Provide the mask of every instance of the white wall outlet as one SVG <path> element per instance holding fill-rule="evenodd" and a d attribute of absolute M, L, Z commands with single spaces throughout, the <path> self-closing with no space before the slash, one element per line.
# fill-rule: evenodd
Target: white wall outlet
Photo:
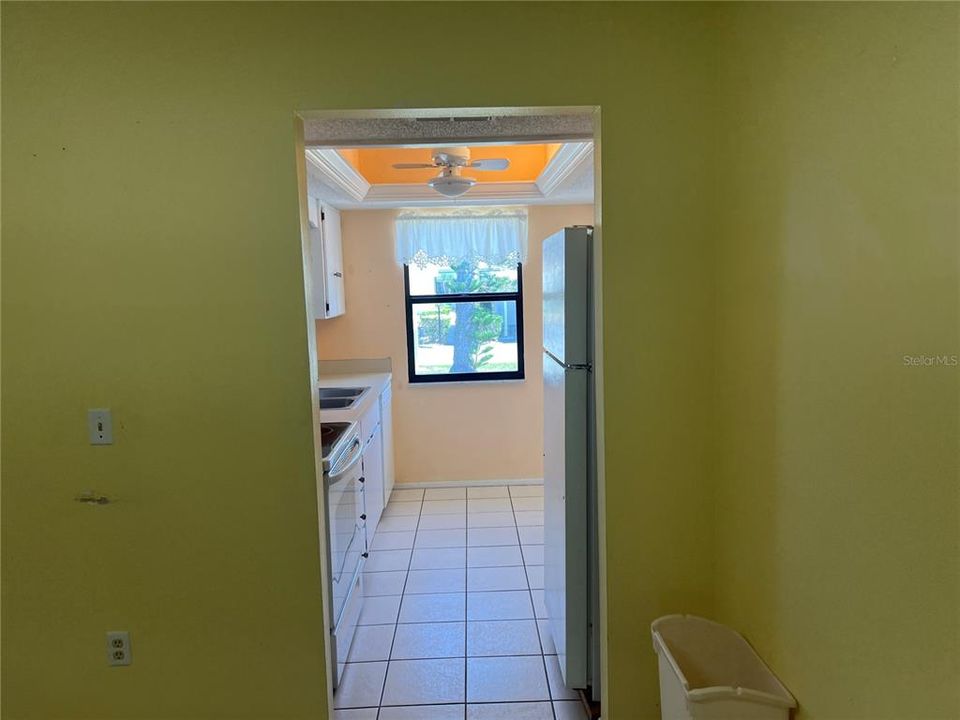
<path fill-rule="evenodd" d="M 107 651 L 108 665 L 115 666 L 121 666 L 130 665 L 132 660 L 129 633 L 126 631 L 110 631 L 106 633 L 107 639 Z"/>
<path fill-rule="evenodd" d="M 112 417 L 110 408 L 97 408 L 88 410 L 88 427 L 90 442 L 91 445 L 107 445 L 112 444 L 113 440 L 112 435 Z"/>

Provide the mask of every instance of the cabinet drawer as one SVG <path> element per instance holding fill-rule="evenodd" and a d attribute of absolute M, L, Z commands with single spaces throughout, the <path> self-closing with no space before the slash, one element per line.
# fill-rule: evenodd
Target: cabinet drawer
<path fill-rule="evenodd" d="M 339 686 L 355 633 L 363 606 L 364 600 L 362 563 L 353 578 L 343 611 L 331 634 L 332 638 L 331 651 L 335 672 L 333 673 L 334 689 Z"/>

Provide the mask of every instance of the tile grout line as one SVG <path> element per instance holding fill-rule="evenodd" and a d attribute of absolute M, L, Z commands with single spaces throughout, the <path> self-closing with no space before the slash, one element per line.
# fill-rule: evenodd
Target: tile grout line
<path fill-rule="evenodd" d="M 393 649 L 399 624 L 399 616 L 402 609 L 406 586 L 409 578 L 410 568 L 412 564 L 413 552 L 413 547 L 410 551 L 410 556 L 406 573 L 401 591 L 401 599 L 398 611 L 392 639 L 388 653 L 387 662 L 377 710 L 377 718 L 379 718 L 380 712 L 383 705 L 385 690 L 390 668 Z M 418 512 L 417 519 L 417 526 L 414 531 L 414 548 L 416 545 L 416 536 L 419 526 L 420 515 Z M 421 508 L 422 510 L 423 497 L 421 495 Z"/>
<path fill-rule="evenodd" d="M 534 624 L 541 649 L 541 654 L 540 656 L 543 669 L 551 713 L 554 720 L 557 720 L 556 715 L 556 709 L 553 703 L 552 692 L 550 685 L 550 679 L 546 664 L 546 657 L 543 653 L 543 647 L 542 640 L 540 636 L 539 624 L 537 616 L 536 606 L 534 602 L 528 574 L 527 574 L 525 557 L 523 556 L 522 543 L 519 534 L 519 525 L 517 526 L 518 542 L 520 545 L 521 557 L 524 562 L 524 574 L 527 579 L 527 589 L 534 617 Z M 511 493 L 510 498 L 510 502 L 516 518 L 516 510 L 513 505 L 514 498 Z"/>

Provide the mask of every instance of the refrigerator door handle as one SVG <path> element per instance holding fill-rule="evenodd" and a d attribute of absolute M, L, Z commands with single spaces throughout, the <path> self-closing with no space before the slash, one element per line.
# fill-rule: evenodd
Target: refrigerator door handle
<path fill-rule="evenodd" d="M 583 370 L 592 371 L 592 364 L 588 363 L 565 363 L 554 355 L 548 350 L 544 349 L 543 352 L 559 365 L 567 370 Z"/>

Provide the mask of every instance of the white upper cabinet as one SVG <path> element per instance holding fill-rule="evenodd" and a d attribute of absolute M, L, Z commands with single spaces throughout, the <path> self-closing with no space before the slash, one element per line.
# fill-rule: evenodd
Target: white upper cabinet
<path fill-rule="evenodd" d="M 317 198 L 308 197 L 308 207 L 312 301 L 315 319 L 326 319 L 345 314 L 344 284 L 342 255 L 341 224 L 339 211 L 327 205 Z"/>

